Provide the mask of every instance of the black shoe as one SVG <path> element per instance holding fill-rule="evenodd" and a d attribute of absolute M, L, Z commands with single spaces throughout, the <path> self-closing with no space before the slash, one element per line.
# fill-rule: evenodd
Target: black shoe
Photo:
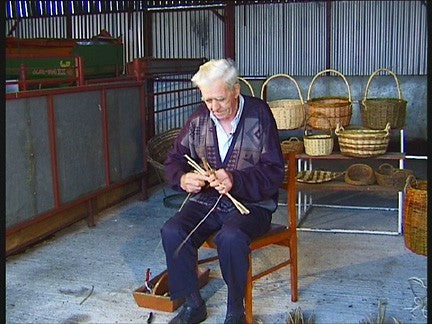
<path fill-rule="evenodd" d="M 243 324 L 246 322 L 245 315 L 246 314 L 227 314 L 225 319 L 224 324 Z"/>
<path fill-rule="evenodd" d="M 169 324 L 195 324 L 199 323 L 203 321 L 207 318 L 207 314 L 206 305 L 204 301 L 199 307 L 193 307 L 187 304 L 185 304 L 180 312 L 170 321 L 169 320 Z"/>

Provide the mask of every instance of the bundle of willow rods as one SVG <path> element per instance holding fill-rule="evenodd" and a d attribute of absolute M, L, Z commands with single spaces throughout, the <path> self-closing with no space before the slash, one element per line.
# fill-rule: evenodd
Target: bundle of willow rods
<path fill-rule="evenodd" d="M 230 193 L 226 193 L 225 195 L 233 202 L 234 206 L 238 209 L 240 213 L 245 215 L 250 213 L 250 211 L 241 203 L 233 197 Z M 196 162 L 186 154 L 185 153 L 184 157 L 188 160 L 188 164 L 192 166 L 194 170 L 203 175 L 206 175 L 206 170 L 205 170 Z M 210 167 L 207 161 L 203 158 L 202 158 L 204 166 L 206 166 L 208 170 L 207 171 L 214 174 L 215 171 Z"/>

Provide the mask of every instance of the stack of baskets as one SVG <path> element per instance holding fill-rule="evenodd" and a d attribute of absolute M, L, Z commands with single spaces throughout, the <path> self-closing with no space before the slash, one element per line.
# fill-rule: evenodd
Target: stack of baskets
<path fill-rule="evenodd" d="M 404 220 L 404 239 L 406 247 L 417 254 L 427 256 L 427 181 L 416 180 L 412 175 L 407 178 L 403 212 Z"/>
<path fill-rule="evenodd" d="M 294 129 L 298 128 L 302 126 L 304 122 L 305 115 L 303 98 L 298 84 L 294 78 L 287 74 L 276 74 L 266 79 L 262 86 L 261 91 L 261 99 L 265 100 L 265 90 L 268 83 L 272 80 L 278 78 L 286 78 L 293 82 L 297 90 L 298 95 L 299 99 L 284 99 L 269 101 L 268 104 L 276 121 L 277 127 L 279 129 Z"/>

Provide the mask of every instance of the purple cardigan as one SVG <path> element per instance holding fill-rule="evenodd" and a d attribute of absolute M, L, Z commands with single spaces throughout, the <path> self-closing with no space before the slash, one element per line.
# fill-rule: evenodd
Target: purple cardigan
<path fill-rule="evenodd" d="M 278 190 L 283 181 L 284 173 L 284 166 L 276 123 L 266 102 L 255 97 L 244 96 L 244 108 L 230 147 L 225 160 L 221 161 L 217 143 L 215 126 L 210 117 L 209 111 L 205 105 L 201 104 L 188 120 L 176 140 L 173 148 L 169 153 L 165 162 L 165 177 L 173 189 L 181 191 L 180 178 L 184 173 L 192 171 L 183 154 L 187 154 L 199 163 L 204 156 L 214 169 L 224 168 L 232 173 L 234 182 L 230 193 L 245 205 L 256 205 L 273 211 L 277 208 Z M 207 205 L 213 205 L 218 196 L 218 192 L 211 187 L 193 196 L 192 200 Z M 225 201 L 221 205 L 229 209 L 234 207 L 228 198 L 224 197 Z"/>

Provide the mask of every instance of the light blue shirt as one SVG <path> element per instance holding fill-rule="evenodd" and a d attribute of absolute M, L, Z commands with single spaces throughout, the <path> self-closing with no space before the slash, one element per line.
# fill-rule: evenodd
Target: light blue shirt
<path fill-rule="evenodd" d="M 239 94 L 239 108 L 235 117 L 231 122 L 231 133 L 226 133 L 219 121 L 211 111 L 210 113 L 210 117 L 215 124 L 218 142 L 218 146 L 220 155 L 222 162 L 225 158 L 232 141 L 233 137 L 237 127 L 243 110 L 244 102 L 244 98 Z"/>

